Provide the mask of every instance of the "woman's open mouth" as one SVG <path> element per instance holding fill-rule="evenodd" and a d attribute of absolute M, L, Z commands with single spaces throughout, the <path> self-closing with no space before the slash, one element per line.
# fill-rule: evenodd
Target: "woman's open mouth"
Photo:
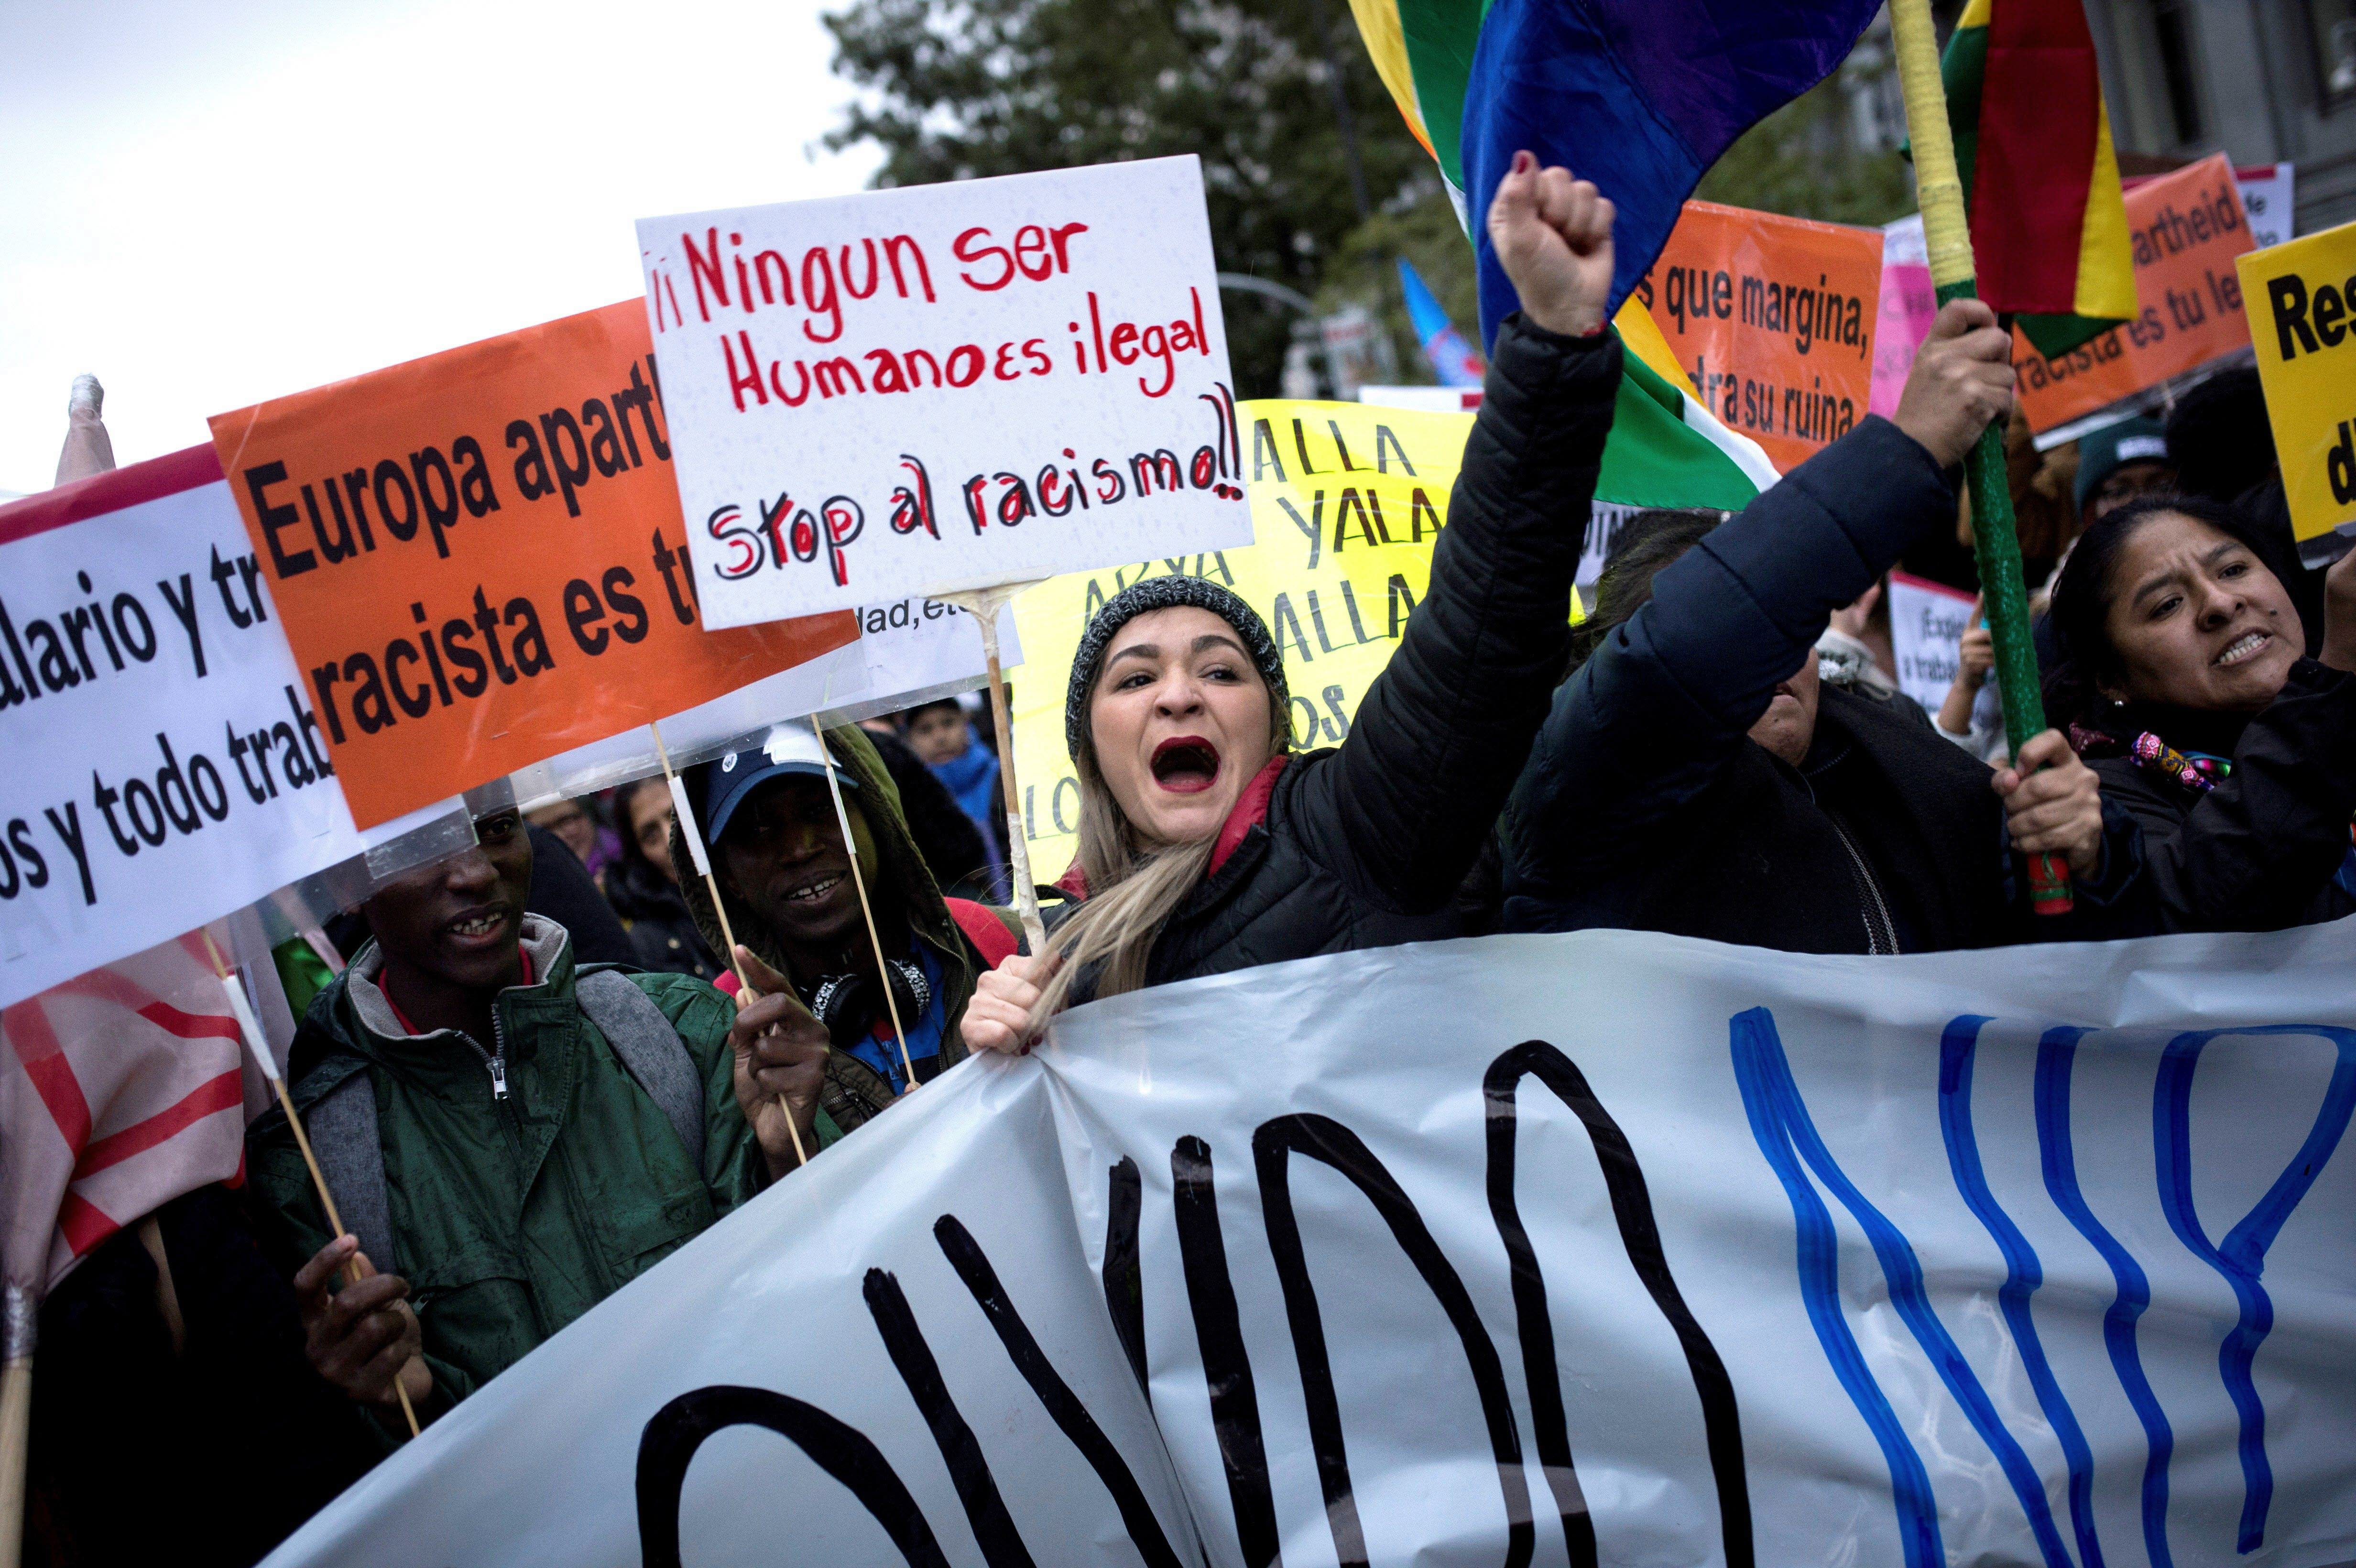
<path fill-rule="evenodd" d="M 1158 786 L 1172 793 L 1189 794 L 1205 792 L 1214 785 L 1221 764 L 1217 747 L 1201 737 L 1185 736 L 1168 739 L 1156 747 L 1151 760 L 1151 770 Z"/>
<path fill-rule="evenodd" d="M 2272 641 L 2272 634 L 2261 629 L 2254 629 L 2235 638 L 2211 661 L 2217 667 L 2231 667 L 2255 656 Z"/>

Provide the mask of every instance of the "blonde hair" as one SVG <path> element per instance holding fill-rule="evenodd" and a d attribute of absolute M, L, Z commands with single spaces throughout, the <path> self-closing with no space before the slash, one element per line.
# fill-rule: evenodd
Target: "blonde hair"
<path fill-rule="evenodd" d="M 1046 951 L 1057 963 L 1027 1021 L 1034 1033 L 1066 1005 L 1072 987 L 1082 972 L 1095 971 L 1095 995 L 1111 996 L 1144 987 L 1150 954 L 1169 918 L 1206 873 L 1220 834 L 1216 828 L 1200 839 L 1160 846 L 1146 840 L 1127 816 L 1106 783 L 1096 757 L 1091 717 L 1076 764 L 1081 795 L 1076 859 L 1088 891 L 1085 902 L 1052 934 Z M 1259 681 L 1270 709 L 1270 757 L 1288 752 L 1291 735 L 1290 705 L 1280 708 L 1264 678 Z M 1096 692 L 1093 686 L 1086 698 L 1091 710 Z"/>

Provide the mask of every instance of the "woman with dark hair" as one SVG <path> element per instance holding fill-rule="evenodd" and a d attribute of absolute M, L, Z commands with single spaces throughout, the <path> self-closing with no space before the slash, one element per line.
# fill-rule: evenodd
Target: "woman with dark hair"
<path fill-rule="evenodd" d="M 2050 612 L 2061 658 L 2045 683 L 2048 711 L 2098 773 L 2104 794 L 2138 819 L 2161 930 L 2266 930 L 2356 912 L 2356 859 L 2351 859 L 2351 815 L 2356 813 L 2356 554 L 2345 557 L 2328 572 L 2319 657 L 2305 656 L 2310 635 L 2266 544 L 2238 512 L 2202 498 L 2162 496 L 2137 500 L 2106 516 L 2082 537 L 2054 587 Z"/>
<path fill-rule="evenodd" d="M 1604 328 L 1612 261 L 1612 204 L 1562 168 L 1541 169 L 1526 151 L 1502 183 L 1487 222 L 1522 307 L 1499 325 L 1485 388 L 1424 596 L 1338 749 L 1295 754 L 1283 664 L 1261 618 L 1231 592 L 1196 577 L 1149 578 L 1106 603 L 1082 636 L 1066 697 L 1066 737 L 1081 788 L 1080 854 L 1061 885 L 1086 899 L 1055 928 L 1046 955 L 1009 958 L 984 979 L 962 1022 L 969 1048 L 1020 1051 L 1066 1002 L 1283 960 L 1462 933 L 1451 900 L 1474 862 L 1534 735 L 1566 651 L 1572 581 L 1622 370 L 1621 345 Z"/>
<path fill-rule="evenodd" d="M 624 829 L 619 855 L 605 877 L 605 892 L 626 931 L 638 967 L 715 980 L 725 967 L 704 943 L 681 891 L 669 857 L 671 799 L 663 778 L 648 777 L 623 784 L 613 796 L 614 812 Z"/>
<path fill-rule="evenodd" d="M 2125 815 L 2106 819 L 2094 777 L 2051 731 L 2023 746 L 2023 771 L 1993 772 L 1912 716 L 1821 681 L 1815 645 L 1835 612 L 1855 602 L 1909 546 L 1952 526 L 1957 505 L 1949 472 L 2011 400 L 2010 341 L 1984 304 L 1963 300 L 1944 307 L 1918 356 L 1893 418 L 1868 418 L 1728 520 L 1711 512 L 1651 512 L 1631 521 L 1602 573 L 1595 613 L 1497 828 L 1505 862 L 1505 930 L 1639 929 L 1787 951 L 1888 955 L 2113 933 L 2136 863 Z M 2062 919 L 2034 917 L 2011 849 L 2064 856 L 2078 884 L 2078 912 Z"/>

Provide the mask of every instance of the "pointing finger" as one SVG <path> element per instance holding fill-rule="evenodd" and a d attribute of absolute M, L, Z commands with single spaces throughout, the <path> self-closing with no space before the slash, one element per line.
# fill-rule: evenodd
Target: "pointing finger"
<path fill-rule="evenodd" d="M 736 962 L 746 983 L 764 997 L 789 990 L 788 982 L 774 969 L 740 943 L 734 949 Z"/>

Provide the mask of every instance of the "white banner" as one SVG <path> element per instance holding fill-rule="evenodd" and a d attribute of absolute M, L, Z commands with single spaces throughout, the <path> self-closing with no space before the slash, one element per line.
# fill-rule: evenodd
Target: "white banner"
<path fill-rule="evenodd" d="M 709 625 L 720 627 L 1248 542 L 1232 389 L 1198 160 L 1191 155 L 639 220 L 653 338 L 701 602 Z"/>
<path fill-rule="evenodd" d="M 2356 1157 L 2339 1147 L 2356 1098 L 2356 921 L 2287 933 L 1898 958 L 1794 957 L 1635 933 L 1509 937 L 1329 956 L 1146 992 L 1073 1013 L 1033 1058 L 965 1064 L 616 1296 L 426 1432 L 305 1529 L 272 1562 L 328 1565 L 825 1563 L 1466 1563 L 2248 1564 L 2311 1568 L 2356 1556 Z"/>
<path fill-rule="evenodd" d="M 1889 574 L 1887 589 L 1890 635 L 1900 688 L 1934 715 L 1938 712 L 1960 668 L 1960 642 L 1967 628 L 1976 596 L 1932 581 L 1894 571 Z"/>
<path fill-rule="evenodd" d="M 168 939 L 460 808 L 455 799 L 358 833 L 234 505 L 209 445 L 135 465 L 0 508 L 0 734 L 7 762 L 0 794 L 0 1007 Z"/>

